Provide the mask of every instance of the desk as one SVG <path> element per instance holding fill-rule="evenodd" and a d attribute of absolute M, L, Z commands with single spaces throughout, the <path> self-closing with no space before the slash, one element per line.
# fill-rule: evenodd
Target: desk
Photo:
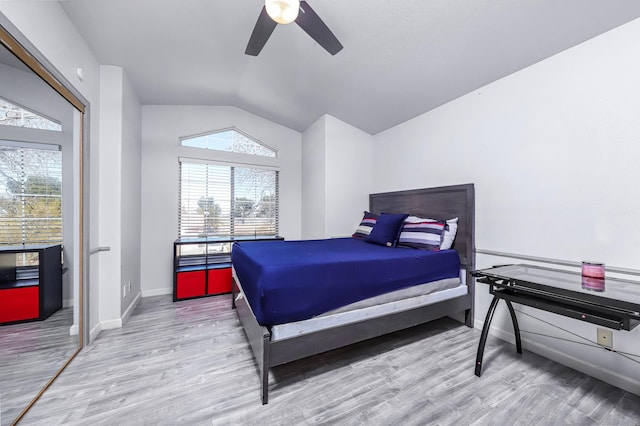
<path fill-rule="evenodd" d="M 631 330 L 640 324 L 640 282 L 611 278 L 607 277 L 603 279 L 584 277 L 579 273 L 529 265 L 520 264 L 502 266 L 476 271 L 471 274 L 477 278 L 477 282 L 488 284 L 493 298 L 486 316 L 478 348 L 475 369 L 475 375 L 481 376 L 483 353 L 491 321 L 499 300 L 504 300 L 509 310 L 514 329 L 517 353 L 522 354 L 520 332 L 512 302 L 524 305 L 617 330 Z"/>

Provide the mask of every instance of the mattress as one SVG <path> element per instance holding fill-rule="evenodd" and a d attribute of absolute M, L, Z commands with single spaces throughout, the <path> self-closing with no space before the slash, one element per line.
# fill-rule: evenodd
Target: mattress
<path fill-rule="evenodd" d="M 304 320 L 355 302 L 409 287 L 433 281 L 460 277 L 460 264 L 458 254 L 454 249 L 436 252 L 406 248 L 380 246 L 352 238 L 322 240 L 241 242 L 235 243 L 232 252 L 232 262 L 236 275 L 240 282 L 245 296 L 258 322 L 264 326 L 280 324 Z"/>
<path fill-rule="evenodd" d="M 367 303 L 357 302 L 346 306 L 306 320 L 271 326 L 271 341 L 282 340 L 329 328 L 366 320 L 429 305 L 457 297 L 466 295 L 469 288 L 458 279 L 453 278 L 408 288 L 425 291 L 423 295 L 416 291 L 407 293 L 407 288 L 390 293 L 394 297 L 388 298 L 383 295 L 372 298 L 366 299 Z M 404 294 L 414 294 L 405 298 Z"/>

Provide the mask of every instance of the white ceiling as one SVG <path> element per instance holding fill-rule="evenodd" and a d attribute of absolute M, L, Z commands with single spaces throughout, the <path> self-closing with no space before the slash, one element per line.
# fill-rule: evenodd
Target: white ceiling
<path fill-rule="evenodd" d="M 344 50 L 332 57 L 295 24 L 278 26 L 258 57 L 244 55 L 245 47 L 263 4 L 260 0 L 67 0 L 60 3 L 101 64 L 122 66 L 131 80 L 143 104 L 194 105 L 229 105 L 238 107 L 301 132 L 326 112 L 373 135 L 384 130 L 640 16 L 640 0 L 307 0 L 343 44 Z"/>

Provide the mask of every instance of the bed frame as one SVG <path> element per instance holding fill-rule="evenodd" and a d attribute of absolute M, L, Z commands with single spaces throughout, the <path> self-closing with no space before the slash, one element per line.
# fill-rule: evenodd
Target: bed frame
<path fill-rule="evenodd" d="M 268 403 L 269 368 L 414 326 L 447 316 L 463 321 L 468 327 L 473 327 L 474 280 L 470 274 L 475 269 L 474 218 L 474 184 L 460 185 L 372 194 L 369 198 L 369 210 L 374 213 L 409 213 L 413 215 L 438 219 L 447 219 L 458 217 L 458 229 L 453 248 L 458 251 L 462 267 L 466 273 L 467 294 L 426 306 L 415 308 L 381 317 L 321 330 L 278 341 L 272 341 L 270 329 L 258 323 L 246 299 L 235 297 L 243 290 L 234 273 L 232 292 L 232 306 L 236 310 L 255 357 L 261 380 L 262 404 Z"/>

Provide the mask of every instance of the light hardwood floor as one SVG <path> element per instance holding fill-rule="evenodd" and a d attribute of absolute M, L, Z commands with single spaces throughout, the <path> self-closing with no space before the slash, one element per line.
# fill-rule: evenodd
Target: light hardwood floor
<path fill-rule="evenodd" d="M 264 407 L 260 402 L 259 381 L 254 360 L 227 295 L 173 303 L 169 295 L 142 299 L 124 328 L 104 331 L 90 347 L 82 351 L 22 421 L 20 425 L 139 425 L 274 424 L 297 425 L 312 424 L 369 425 L 540 425 L 567 424 L 640 425 L 640 398 L 527 351 L 519 358 L 512 345 L 491 337 L 487 343 L 483 377 L 474 376 L 474 359 L 480 332 L 448 319 L 438 321 L 275 368 L 270 378 L 270 403 Z"/>
<path fill-rule="evenodd" d="M 78 348 L 78 336 L 70 336 L 69 331 L 73 321 L 73 308 L 65 308 L 56 312 L 46 320 L 17 324 L 0 326 L 0 426 L 9 425 L 14 418 L 21 412 Z"/>

